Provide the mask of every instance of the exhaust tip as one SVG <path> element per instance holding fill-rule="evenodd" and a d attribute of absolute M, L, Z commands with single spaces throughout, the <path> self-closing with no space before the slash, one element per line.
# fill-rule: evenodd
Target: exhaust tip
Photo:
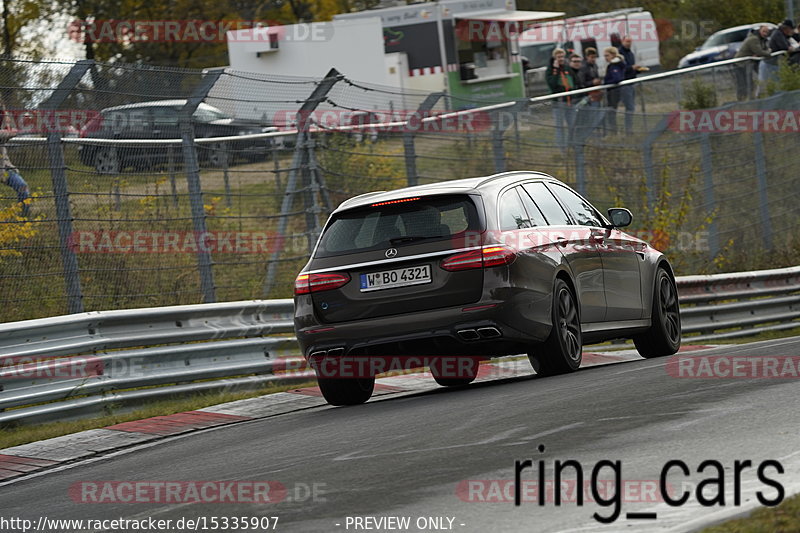
<path fill-rule="evenodd" d="M 468 341 L 472 341 L 480 339 L 480 334 L 474 329 L 466 329 L 457 331 L 458 336 L 463 340 Z"/>
<path fill-rule="evenodd" d="M 503 336 L 501 332 L 497 327 L 483 327 L 477 329 L 477 333 L 479 334 L 481 338 L 495 338 Z"/>
<path fill-rule="evenodd" d="M 327 355 L 330 357 L 339 357 L 344 355 L 345 349 L 344 347 L 336 347 L 338 348 L 334 348 L 327 351 Z"/>
<path fill-rule="evenodd" d="M 319 351 L 312 352 L 309 356 L 308 359 L 310 363 L 315 362 L 317 362 L 325 358 L 327 352 L 323 350 Z"/>

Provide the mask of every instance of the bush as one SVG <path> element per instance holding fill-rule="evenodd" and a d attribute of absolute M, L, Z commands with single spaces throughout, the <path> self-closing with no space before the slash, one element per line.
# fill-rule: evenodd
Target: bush
<path fill-rule="evenodd" d="M 680 103 L 682 109 L 687 110 L 695 110 L 713 108 L 717 106 L 717 97 L 715 89 L 712 85 L 706 84 L 696 77 L 686 91 L 684 99 Z"/>

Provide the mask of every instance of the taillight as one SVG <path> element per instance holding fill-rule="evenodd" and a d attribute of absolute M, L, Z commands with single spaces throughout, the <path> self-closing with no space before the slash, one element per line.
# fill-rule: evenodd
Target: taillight
<path fill-rule="evenodd" d="M 341 287 L 350 281 L 350 275 L 346 273 L 315 273 L 311 274 L 301 274 L 296 277 L 294 293 L 298 295 L 335 289 Z"/>
<path fill-rule="evenodd" d="M 443 260 L 440 264 L 441 268 L 448 271 L 455 271 L 479 268 L 484 268 L 509 264 L 514 261 L 516 255 L 513 249 L 506 246 L 497 246 L 491 245 L 479 249 L 453 255 Z"/>

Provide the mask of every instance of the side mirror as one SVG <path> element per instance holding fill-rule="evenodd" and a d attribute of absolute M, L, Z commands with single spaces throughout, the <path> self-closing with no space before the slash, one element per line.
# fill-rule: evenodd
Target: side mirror
<path fill-rule="evenodd" d="M 632 222 L 632 216 L 631 212 L 627 209 L 623 208 L 609 208 L 607 212 L 613 227 L 624 227 L 629 226 Z"/>

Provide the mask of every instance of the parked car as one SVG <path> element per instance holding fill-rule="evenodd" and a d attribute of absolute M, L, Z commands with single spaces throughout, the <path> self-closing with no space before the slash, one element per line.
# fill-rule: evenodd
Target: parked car
<path fill-rule="evenodd" d="M 345 201 L 330 215 L 309 261 L 296 278 L 294 326 L 303 354 L 315 370 L 356 357 L 449 356 L 475 358 L 527 353 L 537 374 L 549 375 L 575 371 L 581 364 L 581 345 L 616 338 L 632 338 L 642 357 L 656 357 L 676 353 L 681 341 L 680 317 L 673 269 L 664 255 L 645 242 L 620 230 L 631 223 L 631 213 L 625 208 L 608 209 L 608 219 L 572 189 L 550 176 L 537 172 L 510 172 L 501 174 L 365 194 Z M 332 405 L 359 404 L 371 398 L 375 376 L 360 374 L 350 378 L 316 372 L 323 397 Z M 466 375 L 445 375 L 435 363 L 430 368 L 436 381 L 447 386 L 467 384 L 476 378 L 477 365 L 471 366 Z"/>
<path fill-rule="evenodd" d="M 179 112 L 187 100 L 163 100 L 124 105 L 103 109 L 97 117 L 88 123 L 80 132 L 81 138 L 146 139 L 177 139 L 181 137 L 179 122 Z M 80 144 L 78 148 L 81 161 L 101 173 L 117 173 L 127 167 L 144 169 L 170 161 L 170 150 L 176 163 L 184 159 L 180 145 L 118 146 L 95 144 Z M 214 137 L 237 136 L 274 131 L 278 128 L 233 119 L 217 108 L 202 102 L 191 116 L 195 139 Z M 202 143 L 197 143 L 197 152 L 199 160 L 218 167 L 229 164 L 240 158 L 250 161 L 267 158 L 270 151 L 271 141 L 267 139 L 247 139 L 242 141 Z"/>
<path fill-rule="evenodd" d="M 683 68 L 720 61 L 733 58 L 750 32 L 757 31 L 760 26 L 764 25 L 768 26 L 772 31 L 776 26 L 771 23 L 760 23 L 738 26 L 721 30 L 713 34 L 700 46 L 693 52 L 681 58 L 678 64 L 678 68 Z"/>

